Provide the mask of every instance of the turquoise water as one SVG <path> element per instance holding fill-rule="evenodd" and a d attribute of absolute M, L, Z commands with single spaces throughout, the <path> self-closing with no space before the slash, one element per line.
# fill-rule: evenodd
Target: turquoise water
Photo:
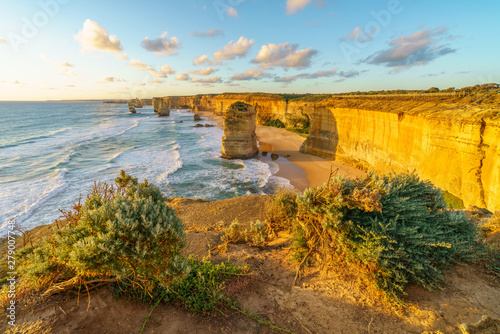
<path fill-rule="evenodd" d="M 5 225 L 12 220 L 20 227 L 27 228 L 50 223 L 60 215 L 59 209 L 69 209 L 92 185 L 95 180 L 112 181 L 122 169 L 141 180 L 146 179 L 160 187 L 164 194 L 171 197 L 180 196 L 215 200 L 250 194 L 271 194 L 278 185 L 290 185 L 288 180 L 274 176 L 278 169 L 277 165 L 270 161 L 250 160 L 225 160 L 220 158 L 222 131 L 221 127 L 195 128 L 192 114 L 185 110 L 172 110 L 170 117 L 157 117 L 150 106 L 138 110 L 139 114 L 129 114 L 127 105 L 107 104 L 96 102 L 0 102 L 0 236 L 6 233 Z M 206 119 L 201 123 L 217 124 Z"/>

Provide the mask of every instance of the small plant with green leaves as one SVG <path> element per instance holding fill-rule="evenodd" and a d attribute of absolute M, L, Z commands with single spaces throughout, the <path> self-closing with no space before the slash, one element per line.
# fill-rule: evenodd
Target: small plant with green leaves
<path fill-rule="evenodd" d="M 262 247 L 266 245 L 269 239 L 269 226 L 266 221 L 262 222 L 258 220 L 250 223 L 250 229 L 241 230 L 241 226 L 235 218 L 228 228 L 224 229 L 224 234 L 221 239 L 226 245 L 229 243 L 237 244 L 240 243 L 249 243 L 255 246 Z"/>
<path fill-rule="evenodd" d="M 78 209 L 78 220 L 59 229 L 36 246 L 24 248 L 19 254 L 20 270 L 24 277 L 33 283 L 47 295 L 76 286 L 95 282 L 120 281 L 150 291 L 153 279 L 164 287 L 190 270 L 186 262 L 180 255 L 185 245 L 184 225 L 173 209 L 165 205 L 165 199 L 159 188 L 145 181 L 140 183 L 122 170 L 120 176 L 115 179 L 116 186 L 96 182 L 84 202 Z"/>
<path fill-rule="evenodd" d="M 430 183 L 422 181 L 414 174 L 406 174 L 379 176 L 370 172 L 366 178 L 352 180 L 337 177 L 322 186 L 308 189 L 300 196 L 296 196 L 295 205 L 289 202 L 291 198 L 280 196 L 276 197 L 271 207 L 280 207 L 275 217 L 282 217 L 282 221 L 272 222 L 275 226 L 292 229 L 296 259 L 304 264 L 309 256 L 325 268 L 338 264 L 340 259 L 361 268 L 360 277 L 370 281 L 379 289 L 383 291 L 388 301 L 402 306 L 405 287 L 410 283 L 416 283 L 430 290 L 439 289 L 444 279 L 443 274 L 453 264 L 478 259 L 482 256 L 484 249 L 479 241 L 477 227 L 461 212 L 448 211 L 441 192 Z"/>

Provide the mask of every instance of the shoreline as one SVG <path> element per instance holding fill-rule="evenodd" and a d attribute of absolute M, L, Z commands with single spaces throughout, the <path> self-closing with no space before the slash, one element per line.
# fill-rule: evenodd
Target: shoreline
<path fill-rule="evenodd" d="M 295 133 L 286 130 L 286 129 L 257 125 L 256 132 L 259 149 L 259 154 L 256 158 L 265 162 L 272 153 L 278 154 L 280 158 L 274 161 L 278 165 L 279 170 L 275 175 L 289 180 L 292 186 L 301 192 L 310 187 L 315 187 L 323 185 L 328 179 L 331 169 L 338 169 L 338 175 L 348 178 L 354 178 L 366 175 L 364 171 L 337 161 L 331 160 L 316 156 L 300 153 L 299 150 L 305 138 Z M 222 127 L 223 117 L 214 114 L 210 111 L 198 111 L 199 115 L 216 122 Z M 268 152 L 268 158 L 262 156 L 263 151 Z"/>

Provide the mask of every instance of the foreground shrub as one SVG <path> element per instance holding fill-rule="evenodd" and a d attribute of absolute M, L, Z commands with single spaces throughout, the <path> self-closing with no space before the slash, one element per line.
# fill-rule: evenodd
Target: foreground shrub
<path fill-rule="evenodd" d="M 35 283 L 49 295 L 54 291 L 64 290 L 80 284 L 94 281 L 115 280 L 138 286 L 146 290 L 150 290 L 153 279 L 165 287 L 188 270 L 186 261 L 179 256 L 185 245 L 184 225 L 173 209 L 165 205 L 165 200 L 158 187 L 150 184 L 145 180 L 142 184 L 122 171 L 120 177 L 116 178 L 116 186 L 96 183 L 84 202 L 72 216 L 79 217 L 78 221 L 55 230 L 55 233 L 36 246 L 23 249 L 20 253 L 21 272 L 25 278 Z"/>
<path fill-rule="evenodd" d="M 443 273 L 451 264 L 474 260 L 482 248 L 477 240 L 478 236 L 475 225 L 461 212 L 448 211 L 440 190 L 428 182 L 423 182 L 415 174 L 405 175 L 378 176 L 370 172 L 366 178 L 353 180 L 337 177 L 321 187 L 307 189 L 302 196 L 297 197 L 295 219 L 286 221 L 292 230 L 296 255 L 303 263 L 306 257 L 310 256 L 326 267 L 338 262 L 339 258 L 345 261 L 357 264 L 363 270 L 359 274 L 373 282 L 377 288 L 382 290 L 388 300 L 397 304 L 403 304 L 404 287 L 413 282 L 431 290 L 442 287 Z M 278 197 L 279 203 L 283 202 L 282 198 Z"/>
<path fill-rule="evenodd" d="M 229 243 L 249 243 L 255 246 L 262 247 L 266 245 L 268 241 L 269 237 L 268 233 L 269 225 L 266 221 L 262 222 L 258 220 L 250 223 L 250 230 L 246 229 L 242 230 L 240 225 L 236 218 L 228 228 L 224 229 L 224 234 L 221 239 L 226 245 Z"/>
<path fill-rule="evenodd" d="M 290 229 L 293 221 L 297 213 L 297 193 L 288 188 L 279 188 L 273 196 L 272 200 L 267 205 L 265 209 L 265 215 L 271 229 L 275 232 Z"/>

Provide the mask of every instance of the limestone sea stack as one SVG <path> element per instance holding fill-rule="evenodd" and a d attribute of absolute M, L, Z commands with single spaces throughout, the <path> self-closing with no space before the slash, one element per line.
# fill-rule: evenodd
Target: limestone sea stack
<path fill-rule="evenodd" d="M 132 101 L 134 107 L 137 108 L 143 108 L 143 104 L 141 100 L 138 98 L 136 98 L 136 99 Z"/>
<path fill-rule="evenodd" d="M 249 159 L 255 157 L 258 153 L 258 151 L 255 131 L 256 129 L 256 113 L 254 109 L 251 105 L 240 102 L 234 103 L 225 111 L 223 121 L 223 127 L 224 135 L 222 139 L 222 157 L 228 159 Z"/>
<path fill-rule="evenodd" d="M 162 99 L 163 98 L 153 98 L 152 100 L 152 104 L 154 112 L 157 113 L 159 109 Z"/>
<path fill-rule="evenodd" d="M 158 114 L 159 117 L 168 116 L 170 115 L 170 111 L 169 104 L 163 99 L 161 99 L 159 103 Z"/>
<path fill-rule="evenodd" d="M 130 113 L 134 113 L 135 114 L 136 112 L 136 110 L 130 101 L 128 104 L 129 111 Z"/>

